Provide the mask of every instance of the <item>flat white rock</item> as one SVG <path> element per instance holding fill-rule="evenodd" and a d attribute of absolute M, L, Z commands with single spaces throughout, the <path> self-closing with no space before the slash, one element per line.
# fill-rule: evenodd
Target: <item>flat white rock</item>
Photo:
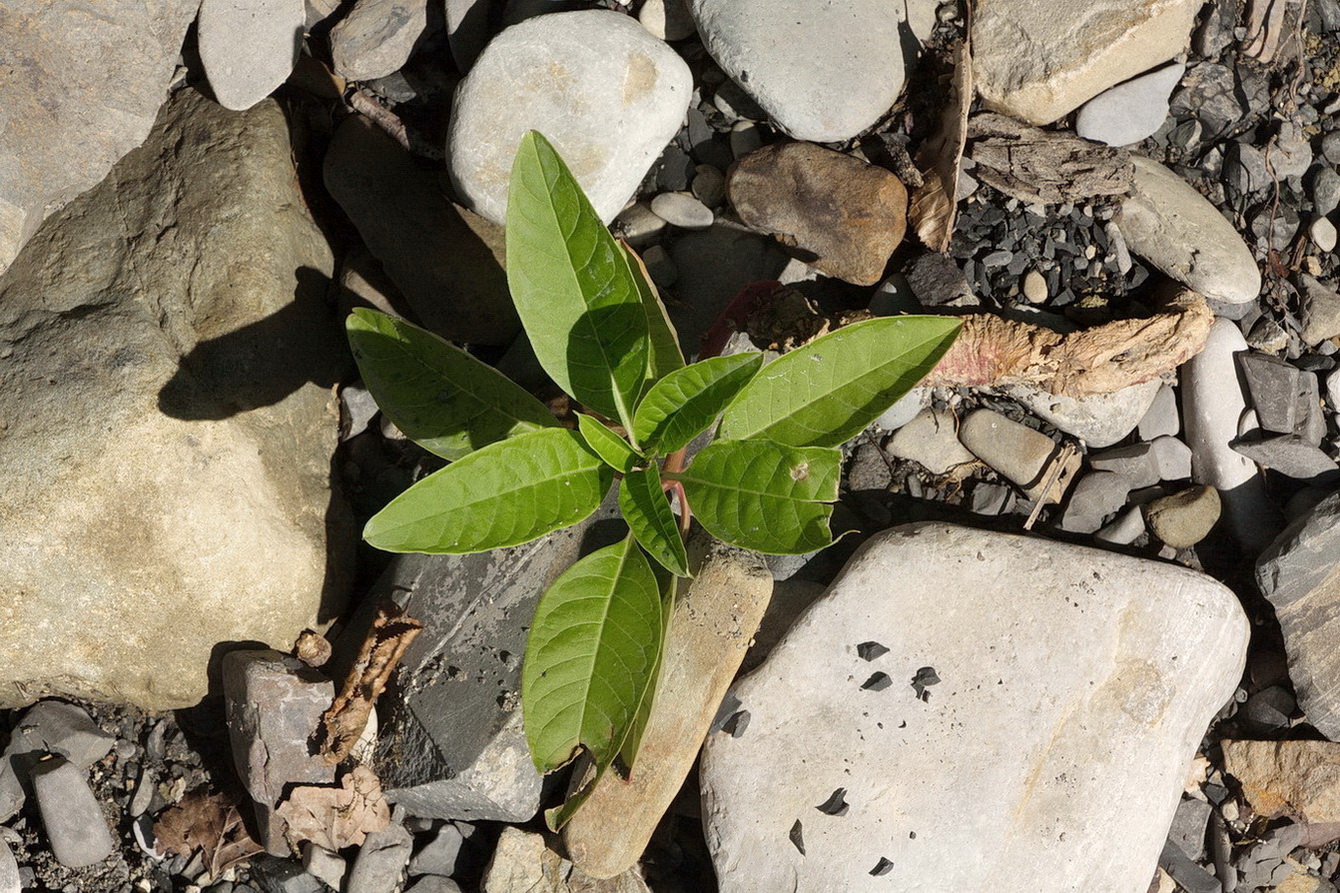
<path fill-rule="evenodd" d="M 1220 583 L 1187 569 L 1067 544 L 934 522 L 886 530 L 863 545 L 824 596 L 808 609 L 762 665 L 732 689 L 750 721 L 741 736 L 715 732 L 706 741 L 701 768 L 705 830 L 722 892 L 997 890 L 1036 893 L 1129 893 L 1145 889 L 1154 872 L 1197 745 L 1214 714 L 1233 693 L 1244 664 L 1249 626 L 1235 595 Z M 921 701 L 909 681 L 928 666 L 940 679 Z M 842 816 L 822 811 L 839 788 L 848 807 Z M 857 647 L 872 641 L 889 650 L 865 661 Z M 867 681 L 879 672 L 892 679 L 883 690 Z"/>
<path fill-rule="evenodd" d="M 1231 320 L 1219 319 L 1212 325 L 1204 350 L 1183 367 L 1182 380 L 1183 419 L 1187 442 L 1192 454 L 1192 479 L 1195 483 L 1213 486 L 1219 491 L 1239 542 L 1255 551 L 1265 546 L 1277 531 L 1267 522 L 1274 514 L 1266 499 L 1263 483 L 1254 462 L 1231 448 L 1228 444 L 1237 437 L 1240 418 L 1246 409 L 1246 400 L 1238 380 L 1234 354 L 1249 349 L 1237 325 Z"/>
<path fill-rule="evenodd" d="M 1184 63 L 1175 63 L 1113 87 L 1096 96 L 1082 107 L 1076 119 L 1076 132 L 1080 137 L 1114 146 L 1125 146 L 1141 141 L 1156 132 L 1168 117 L 1170 95 L 1181 79 L 1186 67 Z"/>
<path fill-rule="evenodd" d="M 508 28 L 488 44 L 457 91 L 448 143 L 449 169 L 460 198 L 472 210 L 497 223 L 504 224 L 511 167 L 519 141 L 527 130 L 537 129 L 553 143 L 582 186 L 602 220 L 608 224 L 626 204 L 648 170 L 677 131 L 686 112 L 692 90 L 691 74 L 685 61 L 631 17 L 604 9 L 542 15 Z"/>
<path fill-rule="evenodd" d="M 1186 49 L 1194 19 L 1204 0 L 1096 0 L 1064 4 L 1051 0 L 982 0 L 975 4 L 971 30 L 974 79 L 986 106 L 1039 125 L 1055 121 L 1105 90 L 1167 61 Z"/>
<path fill-rule="evenodd" d="M 246 110 L 257 104 L 288 78 L 297 60 L 307 16 L 304 0 L 202 0 L 198 18 L 199 53 L 211 88 L 220 104 L 231 110 Z"/>
<path fill-rule="evenodd" d="M 773 119 L 779 127 L 797 139 L 824 142 L 847 140 L 876 122 L 896 102 L 905 78 L 900 37 L 900 3 L 868 0 L 817 3 L 812 0 L 691 0 L 690 9 L 709 54 Z"/>
<path fill-rule="evenodd" d="M 1131 195 L 1122 202 L 1118 223 L 1129 249 L 1147 260 L 1165 274 L 1207 297 L 1230 303 L 1243 303 L 1256 300 L 1261 290 L 1260 271 L 1250 250 L 1233 226 L 1212 204 L 1174 172 L 1149 158 L 1131 155 L 1135 170 Z"/>
<path fill-rule="evenodd" d="M 1091 448 L 1101 448 L 1114 445 L 1135 429 L 1148 410 L 1159 390 L 1160 382 L 1155 380 L 1128 387 L 1110 394 L 1098 394 L 1080 398 L 1051 394 L 1044 389 L 1026 385 L 1009 386 L 1000 390 L 1058 429 L 1081 439 Z"/>

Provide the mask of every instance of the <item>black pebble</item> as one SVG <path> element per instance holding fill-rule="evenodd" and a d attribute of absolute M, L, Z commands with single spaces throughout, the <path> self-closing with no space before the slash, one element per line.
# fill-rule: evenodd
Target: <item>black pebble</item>
<path fill-rule="evenodd" d="M 865 690 L 880 691 L 888 688 L 892 683 L 891 678 L 886 674 L 882 672 L 876 672 L 869 677 L 860 687 Z"/>
<path fill-rule="evenodd" d="M 871 661 L 888 653 L 889 649 L 878 642 L 870 641 L 857 644 L 856 649 L 859 657 L 864 660 Z"/>
<path fill-rule="evenodd" d="M 796 820 L 791 829 L 788 836 L 790 840 L 803 857 L 805 850 L 802 834 L 802 824 L 800 820 Z"/>
<path fill-rule="evenodd" d="M 881 857 L 876 865 L 869 873 L 872 876 L 882 876 L 888 873 L 893 868 L 893 862 L 885 857 Z"/>
<path fill-rule="evenodd" d="M 825 802 L 815 807 L 815 808 L 824 813 L 831 816 L 844 816 L 849 810 L 849 805 L 845 801 L 846 788 L 837 788 Z"/>

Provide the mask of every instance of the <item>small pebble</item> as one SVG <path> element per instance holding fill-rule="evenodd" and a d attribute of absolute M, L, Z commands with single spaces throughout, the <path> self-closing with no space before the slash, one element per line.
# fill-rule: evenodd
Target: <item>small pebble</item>
<path fill-rule="evenodd" d="M 738 159 L 761 147 L 763 143 L 762 134 L 758 126 L 750 121 L 741 121 L 734 125 L 729 136 L 731 152 Z"/>
<path fill-rule="evenodd" d="M 726 191 L 726 183 L 725 178 L 721 171 L 712 165 L 701 164 L 696 167 L 692 187 L 693 195 L 708 208 L 714 208 L 719 206 L 724 202 Z"/>
<path fill-rule="evenodd" d="M 712 210 L 694 197 L 681 193 L 668 192 L 657 195 L 651 202 L 651 211 L 667 222 L 680 228 L 694 230 L 706 229 L 712 225 L 715 219 Z"/>
<path fill-rule="evenodd" d="M 1337 228 L 1324 216 L 1316 219 L 1310 227 L 1309 234 L 1314 244 L 1324 252 L 1332 252 L 1337 246 Z"/>
<path fill-rule="evenodd" d="M 642 254 L 642 259 L 654 283 L 663 288 L 668 288 L 674 285 L 678 278 L 678 269 L 664 248 L 658 244 L 647 248 Z"/>
<path fill-rule="evenodd" d="M 1025 276 L 1022 283 L 1022 291 L 1024 296 L 1030 303 L 1037 304 L 1045 303 L 1049 295 L 1046 279 L 1037 269 L 1028 272 Z"/>
<path fill-rule="evenodd" d="M 47 837 L 57 861 L 67 868 L 84 868 L 101 862 L 111 854 L 116 846 L 99 802 L 89 786 L 86 770 L 58 755 L 43 761 L 32 772 L 32 784 Z"/>

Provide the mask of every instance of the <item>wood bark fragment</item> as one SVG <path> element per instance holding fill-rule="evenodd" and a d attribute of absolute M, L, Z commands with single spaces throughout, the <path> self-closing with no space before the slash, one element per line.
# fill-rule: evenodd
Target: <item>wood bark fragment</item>
<path fill-rule="evenodd" d="M 361 646 L 358 658 L 350 669 L 340 693 L 322 718 L 320 749 L 327 763 L 338 764 L 346 758 L 368 722 L 369 715 L 408 646 L 422 630 L 422 623 L 399 613 L 398 608 L 381 608 Z"/>
<path fill-rule="evenodd" d="M 967 124 L 967 135 L 972 144 L 970 155 L 975 163 L 974 176 L 1005 194 L 1028 203 L 1056 204 L 1102 196 L 1123 195 L 1129 193 L 1134 170 L 1128 155 L 1122 150 L 1089 142 L 1073 135 L 1041 130 L 1000 114 L 984 113 L 973 117 Z"/>
<path fill-rule="evenodd" d="M 953 73 L 950 85 L 950 94 L 942 110 L 936 132 L 923 145 L 917 156 L 924 182 L 913 194 L 909 212 L 913 225 L 924 244 L 933 251 L 944 252 L 949 249 L 956 221 L 957 204 L 956 197 L 959 174 L 967 133 L 968 115 L 973 96 L 973 83 L 969 43 L 965 39 L 952 50 Z"/>

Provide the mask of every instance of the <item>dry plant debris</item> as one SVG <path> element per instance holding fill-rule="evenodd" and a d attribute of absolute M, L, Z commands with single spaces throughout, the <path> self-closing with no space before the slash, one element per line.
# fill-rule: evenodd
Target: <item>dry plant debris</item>
<path fill-rule="evenodd" d="M 1040 130 L 1001 114 L 985 113 L 974 117 L 967 123 L 967 136 L 972 142 L 971 156 L 976 164 L 974 176 L 1005 194 L 1031 204 L 1058 204 L 1102 196 L 1124 195 L 1129 192 L 1134 172 L 1133 165 L 1127 153 L 1119 149 L 1096 144 L 1070 134 Z"/>
<path fill-rule="evenodd" d="M 276 812 L 287 824 L 285 832 L 290 844 L 296 849 L 305 840 L 331 851 L 362 844 L 367 834 L 384 830 L 390 824 L 390 808 L 386 801 L 377 775 L 366 766 L 357 766 L 342 779 L 341 787 L 307 785 L 294 788 L 289 797 L 278 806 Z"/>
<path fill-rule="evenodd" d="M 932 251 L 947 252 L 950 246 L 957 214 L 956 194 L 960 168 L 966 140 L 968 116 L 974 93 L 969 44 L 965 39 L 954 48 L 952 55 L 954 69 L 950 86 L 950 94 L 942 110 L 935 134 L 922 146 L 916 158 L 922 171 L 923 183 L 913 194 L 909 214 L 919 237 Z"/>
<path fill-rule="evenodd" d="M 176 854 L 189 859 L 197 850 L 201 851 L 210 877 L 217 878 L 229 867 L 245 861 L 263 851 L 263 847 L 250 836 L 239 812 L 237 799 L 223 792 L 212 793 L 203 785 L 186 794 L 181 801 L 166 810 L 154 825 L 156 848 L 165 855 Z"/>
<path fill-rule="evenodd" d="M 367 723 L 369 715 L 408 646 L 424 627 L 419 621 L 401 615 L 398 608 L 381 608 L 363 643 L 357 660 L 351 668 L 340 693 L 322 718 L 322 736 L 321 751 L 329 764 L 337 764 L 346 759 Z"/>

